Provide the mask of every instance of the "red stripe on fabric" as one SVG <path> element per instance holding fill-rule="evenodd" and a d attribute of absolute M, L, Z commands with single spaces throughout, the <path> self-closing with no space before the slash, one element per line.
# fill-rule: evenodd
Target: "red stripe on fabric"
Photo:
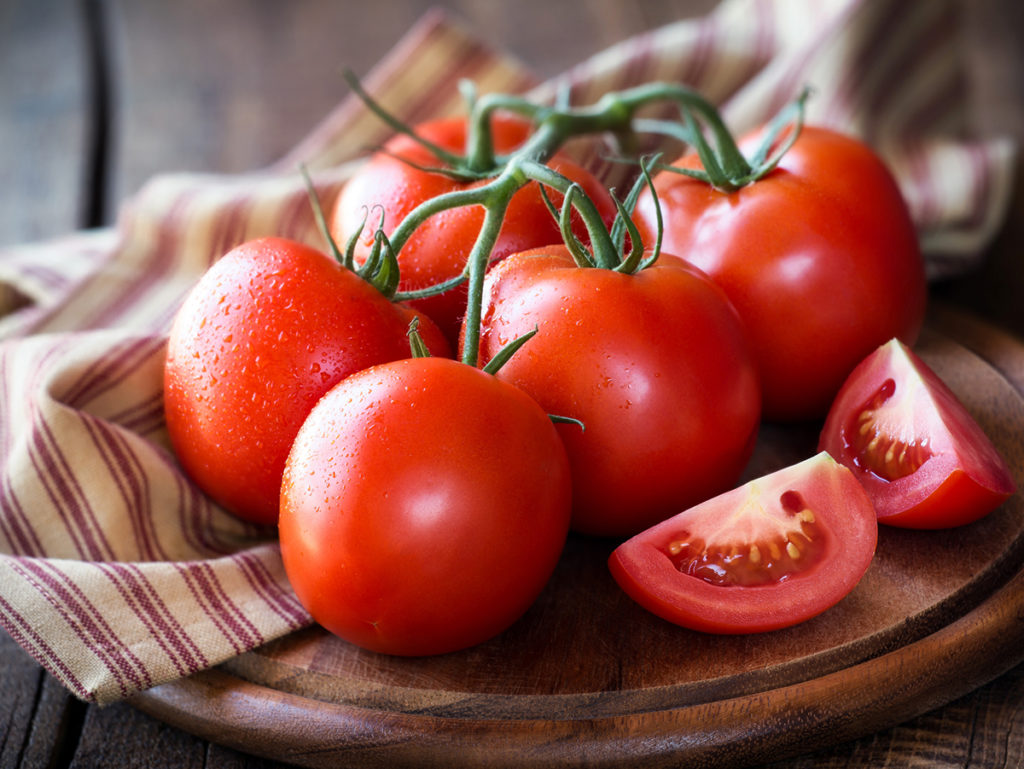
<path fill-rule="evenodd" d="M 135 339 L 117 343 L 114 347 L 88 365 L 70 385 L 61 392 L 54 393 L 54 397 L 75 408 L 82 409 L 91 401 L 110 391 L 123 385 L 124 376 L 133 372 L 149 358 L 163 349 L 166 341 L 159 337 L 140 337 Z"/>
<path fill-rule="evenodd" d="M 756 0 L 753 16 L 753 22 L 755 26 L 754 45 L 749 55 L 747 68 L 744 73 L 739 79 L 739 83 L 746 83 L 757 75 L 770 61 L 778 44 L 775 25 L 773 21 L 776 11 L 770 0 Z M 813 20 L 808 21 L 813 24 Z"/>
<path fill-rule="evenodd" d="M 872 91 L 866 94 L 864 102 L 868 113 L 875 116 L 887 114 L 893 101 L 901 98 L 906 89 L 915 81 L 914 72 L 919 69 L 919 62 L 928 60 L 934 51 L 948 41 L 953 30 L 949 17 L 949 4 L 944 2 L 929 4 L 901 3 L 893 4 L 910 8 L 928 8 L 931 14 L 925 23 L 913 27 L 908 23 L 914 19 L 910 13 L 900 19 L 908 28 L 896 30 L 886 30 L 886 35 L 891 37 L 887 44 L 892 45 L 892 40 L 900 40 L 901 44 L 897 54 L 874 82 L 875 86 Z M 906 135 L 906 126 L 895 126 L 896 134 L 900 136 Z M 939 13 L 935 14 L 935 8 L 941 9 Z M 870 121 L 873 125 L 879 121 Z"/>
<path fill-rule="evenodd" d="M 78 328 L 98 328 L 118 325 L 118 322 L 140 306 L 151 288 L 166 280 L 168 275 L 181 261 L 177 255 L 182 238 L 182 233 L 187 229 L 188 219 L 186 215 L 196 193 L 195 189 L 190 188 L 180 192 L 170 205 L 162 205 L 156 242 L 139 263 L 131 265 L 137 276 L 135 280 L 102 308 L 98 308 L 91 316 L 80 318 Z M 129 218 L 125 229 L 123 243 L 133 243 L 139 238 L 132 231 L 134 222 Z M 137 205 L 153 205 L 143 198 L 137 200 Z M 149 212 L 150 217 L 156 212 Z"/>
<path fill-rule="evenodd" d="M 209 666 L 208 660 L 186 630 L 168 608 L 159 594 L 136 564 L 108 563 L 99 566 L 139 620 L 171 661 L 180 675 L 188 675 Z"/>
<path fill-rule="evenodd" d="M 70 536 L 81 559 L 96 561 L 110 560 L 114 554 L 102 535 L 102 530 L 89 506 L 79 481 L 68 465 L 46 420 L 40 417 L 34 420 L 35 427 L 29 437 L 29 454 L 37 476 Z"/>
<path fill-rule="evenodd" d="M 73 692 L 83 700 L 94 701 L 96 696 L 86 688 L 74 673 L 48 643 L 46 639 L 36 631 L 33 623 L 0 595 L 0 622 L 16 643 L 31 654 L 31 656 Z"/>
<path fill-rule="evenodd" d="M 20 561 L 15 567 L 19 574 L 41 594 L 61 616 L 80 641 L 96 655 L 112 675 L 122 696 L 153 685 L 141 662 L 106 623 L 102 615 L 81 592 L 79 588 L 61 572 L 44 560 L 33 561 Z"/>
<path fill-rule="evenodd" d="M 56 269 L 36 264 L 26 264 L 18 267 L 18 274 L 29 278 L 34 282 L 53 292 L 60 292 L 75 283 L 74 279 Z"/>
<path fill-rule="evenodd" d="M 0 427 L 4 456 L 10 458 L 17 452 L 25 451 L 31 462 L 30 443 L 25 434 L 26 430 L 31 434 L 31 425 L 42 417 L 36 413 L 38 409 L 35 397 L 28 397 L 28 414 L 17 418 L 10 416 L 11 409 L 24 407 L 25 394 L 19 393 L 15 398 L 10 389 L 10 380 L 6 375 L 1 378 L 3 390 L 0 405 Z M 17 543 L 20 555 L 43 555 L 43 546 L 36 533 L 33 520 L 19 500 L 9 473 L 5 471 L 2 475 L 0 491 L 4 525 L 10 534 L 9 541 L 13 544 Z M 62 352 L 65 345 L 55 344 L 36 360 L 34 366 L 27 372 L 24 390 L 31 393 L 41 389 L 50 360 Z M 15 354 L 26 349 L 28 345 L 10 344 L 5 347 L 0 361 L 6 370 Z M 11 425 L 27 425 L 16 433 L 10 429 Z"/>
<path fill-rule="evenodd" d="M 178 503 L 176 509 L 176 517 L 185 542 L 190 546 L 197 557 L 214 557 L 232 554 L 238 550 L 240 541 L 251 542 L 270 538 L 272 529 L 236 519 L 232 520 L 233 526 L 228 526 L 216 519 L 230 514 L 224 512 L 203 493 L 187 476 L 170 452 L 163 451 L 154 453 L 154 458 L 162 462 L 169 471 L 176 484 Z M 168 508 L 167 515 L 171 514 Z"/>
<path fill-rule="evenodd" d="M 216 225 L 208 239 L 209 261 L 211 265 L 222 257 L 235 247 L 243 242 L 248 227 L 254 200 L 252 195 L 236 192 L 237 197 L 218 205 L 215 218 Z"/>
<path fill-rule="evenodd" d="M 891 43 L 887 29 L 894 29 L 904 18 L 912 3 L 889 2 L 879 3 L 874 0 L 859 3 L 851 1 L 832 21 L 822 39 L 832 35 L 835 30 L 856 30 L 856 34 L 846 34 L 847 45 L 853 49 L 837 81 L 826 91 L 815 94 L 816 106 L 826 124 L 844 126 L 852 115 L 858 114 L 863 108 L 865 84 L 869 82 L 881 54 Z"/>
<path fill-rule="evenodd" d="M 31 520 L 14 491 L 7 473 L 3 473 L 0 490 L 0 528 L 3 532 L 5 539 L 11 547 L 13 555 L 32 556 L 39 556 L 43 555 L 44 548 L 31 524 Z"/>
<path fill-rule="evenodd" d="M 189 564 L 176 564 L 177 569 L 184 579 L 189 589 L 205 615 L 231 645 L 237 655 L 262 643 L 262 637 L 257 633 L 253 637 L 242 627 L 233 615 L 234 606 L 229 600 L 226 604 L 205 572 L 204 564 L 198 562 Z"/>
<path fill-rule="evenodd" d="M 699 23 L 696 41 L 691 54 L 683 63 L 683 68 L 679 75 L 680 82 L 700 91 L 704 84 L 704 78 L 709 69 L 716 43 L 718 22 L 715 15 L 711 14 Z"/>
<path fill-rule="evenodd" d="M 249 619 L 223 588 L 218 572 L 207 561 L 196 564 L 198 572 L 206 587 L 208 596 L 216 605 L 231 625 L 238 637 L 249 648 L 262 644 L 266 640 L 260 631 Z M 232 556 L 230 560 L 235 563 L 237 556 Z"/>
<path fill-rule="evenodd" d="M 292 629 L 298 629 L 311 623 L 312 619 L 292 593 L 284 592 L 279 584 L 272 576 L 263 562 L 256 554 L 249 552 L 238 553 L 236 560 L 247 580 L 253 589 L 276 614 L 286 621 Z"/>
<path fill-rule="evenodd" d="M 157 430 L 164 426 L 164 403 L 162 389 L 147 398 L 107 417 L 107 421 L 120 426 L 134 433 L 144 436 Z"/>
<path fill-rule="evenodd" d="M 125 446 L 124 441 L 113 427 L 83 414 L 82 423 L 108 472 L 117 487 L 131 526 L 131 533 L 136 545 L 136 552 L 130 559 L 152 561 L 167 559 L 167 554 L 160 549 L 154 526 L 154 513 L 149 492 L 149 477 L 139 462 L 137 454 Z"/>
<path fill-rule="evenodd" d="M 293 194 L 283 203 L 276 229 L 282 236 L 298 240 L 304 240 L 315 227 L 312 204 L 307 194 L 303 190 L 302 194 Z M 329 210 L 330 197 L 325 194 L 326 190 L 320 187 L 317 191 L 317 196 L 325 210 Z M 322 246 L 318 243 L 318 247 L 326 248 L 326 242 Z"/>

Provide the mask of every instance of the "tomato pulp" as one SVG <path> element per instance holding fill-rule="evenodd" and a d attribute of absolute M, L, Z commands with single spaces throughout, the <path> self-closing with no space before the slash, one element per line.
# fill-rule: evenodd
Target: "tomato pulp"
<path fill-rule="evenodd" d="M 836 604 L 856 586 L 873 559 L 878 529 L 874 510 L 865 492 L 850 471 L 823 452 L 814 457 L 755 480 L 683 512 L 639 534 L 617 547 L 608 561 L 614 578 L 628 595 L 649 611 L 675 624 L 701 631 L 729 634 L 776 630 L 805 621 Z"/>

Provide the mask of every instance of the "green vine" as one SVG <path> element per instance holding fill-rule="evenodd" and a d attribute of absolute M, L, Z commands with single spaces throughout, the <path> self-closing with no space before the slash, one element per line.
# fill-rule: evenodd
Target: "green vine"
<path fill-rule="evenodd" d="M 485 210 L 484 221 L 461 276 L 418 291 L 390 293 L 396 301 L 424 298 L 469 281 L 462 362 L 478 366 L 483 281 L 493 248 L 512 197 L 525 185 L 534 182 L 563 194 L 563 204 L 558 216 L 566 243 L 580 264 L 629 273 L 644 269 L 656 259 L 661 245 L 660 208 L 657 241 L 651 254 L 644 259 L 641 241 L 630 215 L 643 184 L 655 191 L 649 175 L 651 169 L 665 169 L 693 176 L 726 193 L 755 182 L 773 170 L 797 137 L 802 125 L 806 90 L 771 122 L 760 146 L 750 158 L 745 157 L 716 109 L 697 92 L 677 83 L 655 82 L 607 94 L 590 106 L 572 107 L 563 102 L 543 106 L 519 96 L 504 94 L 479 95 L 470 83 L 461 86 L 469 108 L 466 152 L 460 156 L 425 140 L 374 102 L 351 74 L 348 82 L 369 108 L 390 126 L 424 146 L 440 163 L 445 173 L 459 179 L 484 183 L 429 199 L 411 211 L 385 239 L 379 231 L 373 244 L 381 264 L 390 264 L 416 230 L 431 216 L 457 207 L 480 206 Z M 626 138 L 645 132 L 672 136 L 694 147 L 702 163 L 702 169 L 681 169 L 655 161 L 641 161 L 639 179 L 624 202 L 614 199 L 619 212 L 610 232 L 592 200 L 573 182 L 544 164 L 572 137 L 607 133 Z M 495 153 L 490 122 L 498 111 L 520 115 L 535 126 L 530 136 L 517 150 L 503 157 Z M 645 105 L 674 104 L 681 118 L 677 121 L 643 119 L 636 115 Z M 573 210 L 580 216 L 588 232 L 590 253 L 574 235 L 569 224 Z M 390 285 L 393 276 L 384 269 L 384 277 Z M 631 246 L 628 254 L 623 253 L 627 237 Z"/>

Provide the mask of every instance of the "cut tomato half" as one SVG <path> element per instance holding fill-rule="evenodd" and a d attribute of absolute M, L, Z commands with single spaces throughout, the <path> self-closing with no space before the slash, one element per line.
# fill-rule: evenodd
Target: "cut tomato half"
<path fill-rule="evenodd" d="M 613 552 L 608 562 L 612 575 L 626 593 L 646 609 L 670 622 L 699 631 L 729 634 L 769 631 L 799 624 L 836 604 L 854 588 L 869 566 L 875 551 L 878 529 L 874 507 L 852 472 L 822 452 L 814 457 L 752 481 L 687 510 L 627 540 Z"/>
<path fill-rule="evenodd" d="M 931 529 L 952 527 L 975 521 L 995 509 L 1015 491 L 1015 484 L 1006 462 L 964 405 L 927 364 L 902 343 L 894 339 L 873 352 L 850 375 L 833 404 L 820 437 L 819 448 L 853 471 L 874 502 L 880 523 L 909 528 Z"/>

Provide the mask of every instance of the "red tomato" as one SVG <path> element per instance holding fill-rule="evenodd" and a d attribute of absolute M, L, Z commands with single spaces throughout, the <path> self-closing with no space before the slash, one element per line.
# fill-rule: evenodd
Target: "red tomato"
<path fill-rule="evenodd" d="M 173 447 L 185 470 L 207 494 L 240 517 L 265 525 L 277 522 L 281 478 L 288 451 L 301 424 L 318 399 L 341 378 L 376 363 L 410 356 L 407 327 L 416 312 L 390 302 L 369 284 L 320 251 L 290 240 L 267 238 L 244 243 L 217 261 L 197 283 L 179 310 L 170 333 L 165 371 L 165 416 Z M 451 354 L 445 339 L 429 320 L 422 317 L 419 329 L 429 348 L 439 354 Z"/>
<path fill-rule="evenodd" d="M 363 260 L 372 244 L 373 227 L 379 220 L 379 207 L 383 208 L 385 234 L 389 234 L 419 204 L 444 193 L 480 186 L 482 181 L 466 182 L 416 167 L 436 168 L 440 163 L 425 147 L 401 134 L 387 143 L 345 186 L 333 209 L 330 229 L 339 243 L 345 243 L 371 213 L 355 256 Z M 453 209 L 433 216 L 421 225 L 397 255 L 401 270 L 400 292 L 424 288 L 460 275 L 483 223 L 484 208 L 472 206 Z M 538 246 L 562 242 L 559 228 L 544 202 L 538 184 L 530 182 L 513 197 L 491 255 L 492 260 Z M 465 308 L 467 292 L 465 284 L 454 290 L 410 303 L 436 321 L 455 346 Z M 593 175 L 566 158 L 556 155 L 547 165 L 579 184 L 609 223 L 617 212 L 607 190 Z M 416 127 L 416 133 L 449 151 L 460 153 L 466 150 L 466 119 L 451 118 L 430 122 Z M 499 115 L 492 121 L 495 151 L 507 154 L 530 136 L 530 124 L 518 118 Z M 581 220 L 573 227 L 582 239 L 587 235 Z M 557 207 L 562 196 L 551 191 L 550 197 Z"/>
<path fill-rule="evenodd" d="M 328 393 L 304 423 L 288 459 L 281 496 L 280 539 L 285 568 L 301 602 L 325 629 L 366 649 L 400 655 L 425 655 L 449 652 L 479 643 L 503 631 L 527 610 L 548 580 L 563 548 L 568 528 L 570 497 L 569 469 L 564 449 L 548 416 L 526 394 L 482 371 L 446 358 L 417 358 L 377 366 L 347 378 Z"/>
<path fill-rule="evenodd" d="M 878 528 L 872 504 L 852 473 L 822 452 L 812 458 L 747 483 L 665 521 L 620 545 L 609 558 L 611 573 L 625 592 L 647 610 L 673 623 L 700 631 L 729 634 L 774 630 L 798 624 L 835 605 L 854 588 L 868 568 L 875 551 Z"/>
<path fill-rule="evenodd" d="M 850 375 L 830 411 L 818 445 L 854 472 L 874 502 L 880 522 L 901 527 L 928 529 L 951 527 L 971 522 L 993 510 L 1012 494 L 1016 487 L 1006 463 L 983 431 L 956 396 L 922 360 L 898 340 L 892 340 L 867 357 Z"/>
<path fill-rule="evenodd" d="M 894 179 L 876 155 L 861 142 L 822 128 L 805 127 L 776 169 L 763 178 L 729 194 L 670 171 L 655 175 L 655 186 L 664 216 L 664 248 L 698 265 L 725 289 L 750 330 L 762 380 L 765 418 L 776 420 L 822 417 L 849 372 L 875 348 L 894 336 L 912 344 L 921 328 L 926 300 L 925 274 L 914 227 Z M 646 241 L 653 239 L 654 209 L 649 190 L 644 190 L 634 215 Z M 680 166 L 698 167 L 696 156 L 680 160 Z"/>
<path fill-rule="evenodd" d="M 480 365 L 485 365 L 506 343 L 536 328 L 538 332 L 496 374 L 527 391 L 548 413 L 578 419 L 585 425 L 558 425 L 569 455 L 573 479 L 573 529 L 583 533 L 625 537 L 735 484 L 751 453 L 759 423 L 759 390 L 754 364 L 739 318 L 722 291 L 697 269 L 667 254 L 635 275 L 605 269 L 577 267 L 564 245 L 527 251 L 508 258 L 491 269 L 485 281 L 480 350 Z"/>

